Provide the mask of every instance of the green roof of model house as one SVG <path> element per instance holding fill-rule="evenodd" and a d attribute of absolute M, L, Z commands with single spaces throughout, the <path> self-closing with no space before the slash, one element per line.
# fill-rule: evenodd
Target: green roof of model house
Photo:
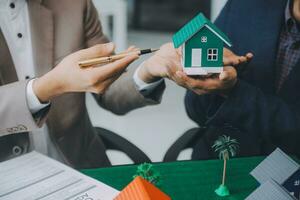
<path fill-rule="evenodd" d="M 180 46 L 191 38 L 199 31 L 205 26 L 210 30 L 222 40 L 229 46 L 233 46 L 232 45 L 228 37 L 221 31 L 212 23 L 201 13 L 200 13 L 193 19 L 178 31 L 173 37 L 173 41 L 175 48 L 181 47 Z"/>

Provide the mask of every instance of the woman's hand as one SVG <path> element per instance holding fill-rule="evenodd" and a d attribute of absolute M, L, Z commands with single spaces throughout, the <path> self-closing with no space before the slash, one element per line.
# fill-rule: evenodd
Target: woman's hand
<path fill-rule="evenodd" d="M 136 60 L 139 56 L 134 54 L 126 57 L 120 60 L 101 66 L 93 68 L 81 69 L 78 64 L 78 62 L 83 60 L 92 58 L 112 55 L 114 50 L 114 46 L 111 42 L 107 44 L 101 44 L 87 49 L 81 50 L 70 55 L 65 58 L 52 70 L 43 76 L 33 81 L 33 89 L 35 93 L 41 102 L 47 102 L 52 98 L 59 95 L 70 92 L 90 92 L 100 94 L 104 93 L 105 90 L 122 74 L 129 64 Z"/>

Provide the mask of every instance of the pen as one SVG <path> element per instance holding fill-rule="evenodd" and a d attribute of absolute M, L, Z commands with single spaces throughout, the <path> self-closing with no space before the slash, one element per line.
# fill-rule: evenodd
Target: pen
<path fill-rule="evenodd" d="M 81 61 L 78 63 L 81 68 L 87 68 L 95 65 L 104 64 L 116 61 L 117 60 L 119 60 L 127 56 L 134 54 L 143 55 L 155 52 L 159 50 L 160 49 L 144 49 L 142 50 L 136 51 L 123 53 L 106 57 L 101 57 L 87 60 Z"/>

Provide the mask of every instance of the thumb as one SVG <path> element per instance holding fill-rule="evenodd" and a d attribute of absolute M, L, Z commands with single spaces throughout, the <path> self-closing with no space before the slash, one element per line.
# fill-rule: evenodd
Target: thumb
<path fill-rule="evenodd" d="M 229 73 L 226 71 L 222 71 L 224 72 L 220 73 L 219 78 L 221 81 L 225 81 L 229 79 Z"/>
<path fill-rule="evenodd" d="M 85 59 L 88 59 L 103 56 L 107 56 L 112 55 L 115 49 L 115 45 L 112 43 L 108 43 L 104 44 L 99 44 L 89 48 L 85 49 L 81 51 L 81 57 Z"/>
<path fill-rule="evenodd" d="M 222 73 L 220 73 L 219 78 L 222 81 L 229 81 L 236 78 L 237 74 L 236 70 L 234 69 L 236 68 L 234 68 L 230 66 L 231 67 L 224 67 L 224 69 Z"/>

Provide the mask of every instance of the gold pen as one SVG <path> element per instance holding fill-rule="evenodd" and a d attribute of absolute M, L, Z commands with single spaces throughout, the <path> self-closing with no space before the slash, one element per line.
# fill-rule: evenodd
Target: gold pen
<path fill-rule="evenodd" d="M 86 68 L 91 67 L 97 65 L 104 64 L 116 61 L 117 60 L 119 60 L 127 56 L 134 54 L 143 55 L 155 52 L 159 50 L 160 49 L 145 49 L 143 50 L 142 50 L 130 52 L 123 53 L 106 57 L 103 57 L 97 58 L 81 61 L 78 63 L 81 68 Z"/>

